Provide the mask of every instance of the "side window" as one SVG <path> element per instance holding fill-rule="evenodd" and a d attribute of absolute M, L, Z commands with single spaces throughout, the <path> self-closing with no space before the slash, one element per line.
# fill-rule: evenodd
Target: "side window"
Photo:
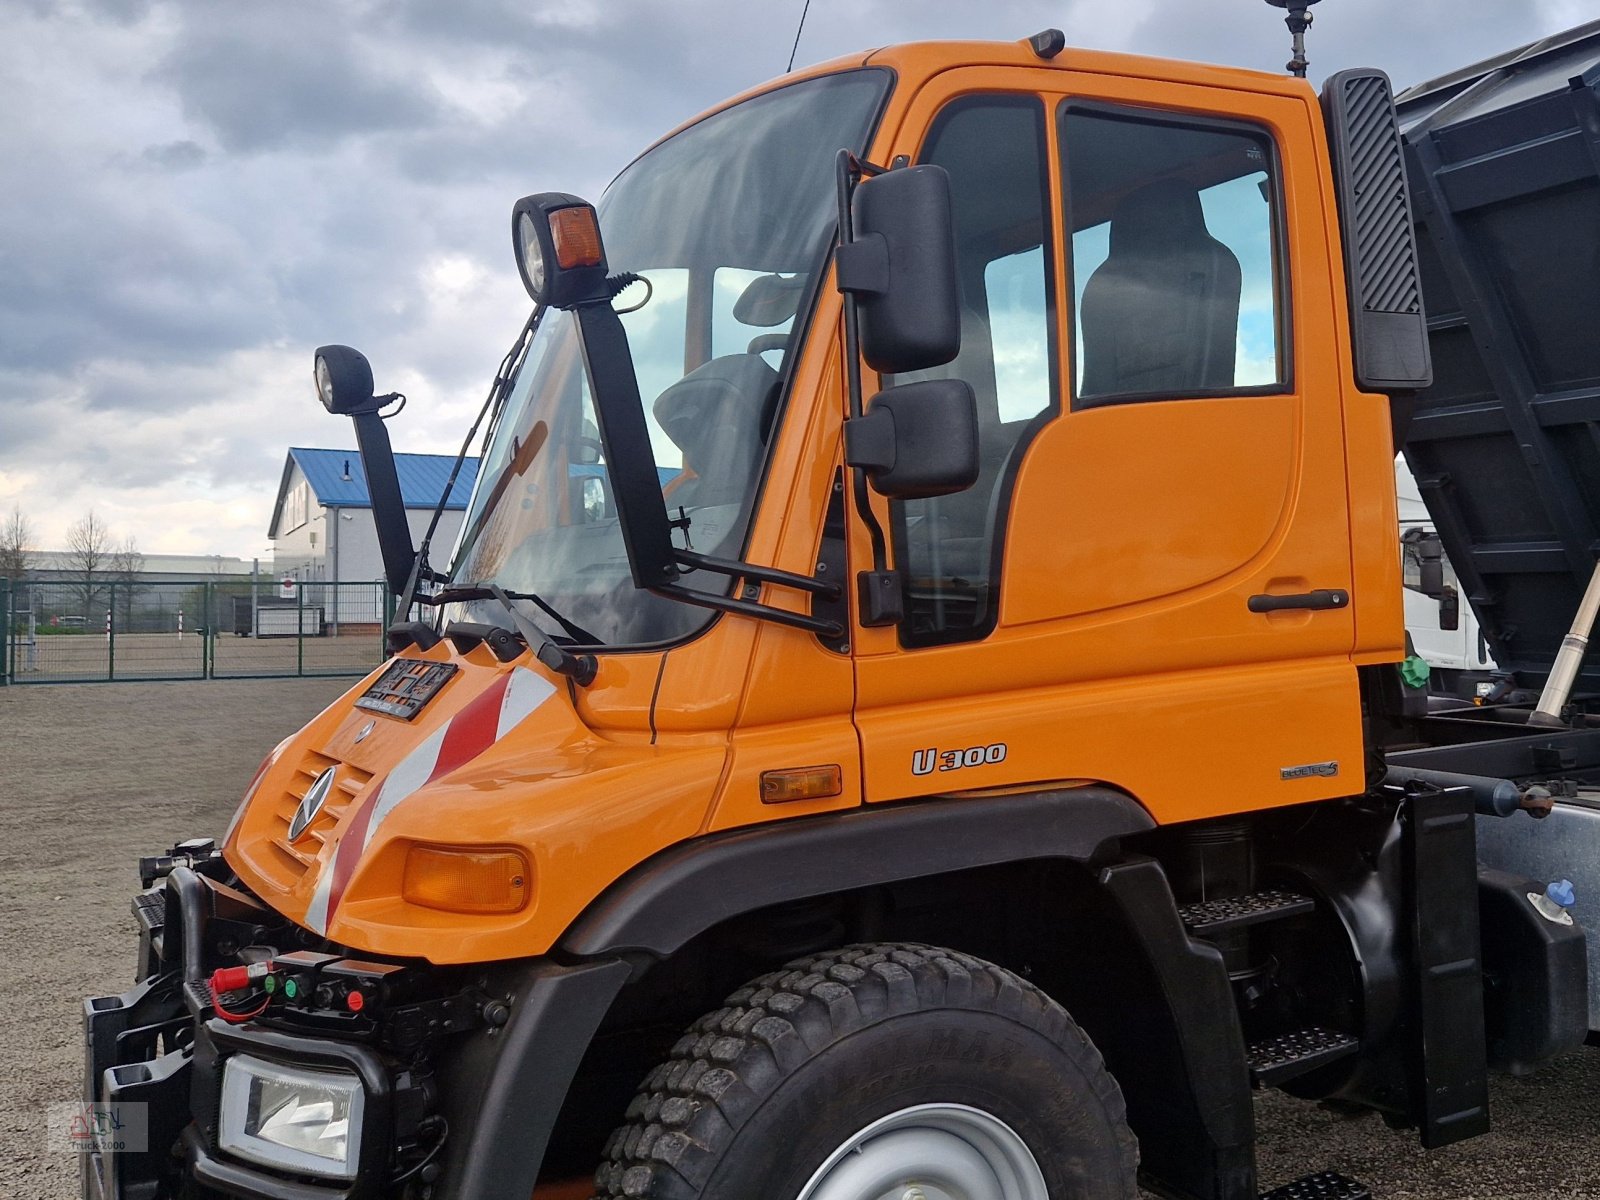
<path fill-rule="evenodd" d="M 1125 401 L 1282 390 L 1288 380 L 1284 340 L 1284 287 L 1278 250 L 1281 206 L 1274 144 L 1266 131 L 1239 123 L 1173 117 L 1168 120 L 1066 103 L 1060 120 L 1074 303 L 1075 390 L 1079 407 Z"/>
<path fill-rule="evenodd" d="M 917 377 L 962 377 L 973 387 L 978 407 L 981 471 L 973 488 L 948 496 L 891 504 L 896 559 L 903 581 L 906 616 L 900 639 L 908 647 L 984 638 L 996 622 L 1005 518 L 1017 464 L 1034 430 L 1057 409 L 1055 323 L 1044 107 L 1035 97 L 975 96 L 952 102 L 936 120 L 919 161 L 940 164 L 950 174 L 963 311 L 961 352 L 952 363 Z"/>

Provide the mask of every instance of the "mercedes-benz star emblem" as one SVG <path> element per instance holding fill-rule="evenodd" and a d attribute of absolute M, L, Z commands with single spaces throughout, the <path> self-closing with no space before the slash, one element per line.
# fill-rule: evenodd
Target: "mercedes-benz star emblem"
<path fill-rule="evenodd" d="M 291 821 L 288 833 L 290 841 L 297 840 L 306 830 L 323 807 L 333 784 L 337 767 L 330 767 L 315 779 L 297 808 Z"/>

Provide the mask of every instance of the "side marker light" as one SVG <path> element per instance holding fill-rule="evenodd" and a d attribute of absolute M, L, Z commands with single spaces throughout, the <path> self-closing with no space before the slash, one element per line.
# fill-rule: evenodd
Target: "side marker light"
<path fill-rule="evenodd" d="M 843 793 L 842 769 L 836 764 L 766 771 L 760 776 L 760 798 L 764 805 L 837 796 Z"/>

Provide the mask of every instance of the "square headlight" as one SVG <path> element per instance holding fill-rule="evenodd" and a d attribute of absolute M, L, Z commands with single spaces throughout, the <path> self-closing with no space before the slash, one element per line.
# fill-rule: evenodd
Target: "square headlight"
<path fill-rule="evenodd" d="M 220 1149 L 265 1166 L 352 1181 L 357 1174 L 365 1095 L 361 1081 L 352 1073 L 293 1066 L 268 1061 L 239 1053 L 226 1061 L 222 1083 L 219 1128 Z"/>

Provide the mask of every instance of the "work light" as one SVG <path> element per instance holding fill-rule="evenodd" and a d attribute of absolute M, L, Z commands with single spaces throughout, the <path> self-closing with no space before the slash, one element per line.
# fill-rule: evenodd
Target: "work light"
<path fill-rule="evenodd" d="M 563 309 L 608 297 L 606 282 L 607 266 L 595 208 L 579 197 L 552 191 L 518 199 L 513 210 L 513 245 L 524 284 L 535 303 Z"/>
<path fill-rule="evenodd" d="M 291 1066 L 241 1054 L 229 1058 L 224 1066 L 217 1145 L 226 1152 L 263 1165 L 344 1180 L 356 1179 L 366 1096 L 361 1082 L 353 1073 Z"/>
<path fill-rule="evenodd" d="M 342 345 L 327 345 L 316 348 L 314 359 L 314 378 L 319 399 L 330 413 L 348 415 L 371 409 L 374 404 L 374 386 L 372 369 L 366 357 L 353 348 Z"/>

